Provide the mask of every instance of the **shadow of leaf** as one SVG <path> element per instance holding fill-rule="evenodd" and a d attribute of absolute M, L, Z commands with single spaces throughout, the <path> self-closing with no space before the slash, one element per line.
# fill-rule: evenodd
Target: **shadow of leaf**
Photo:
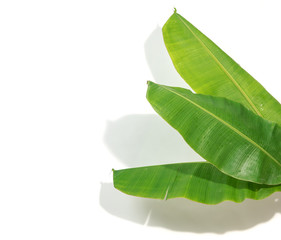
<path fill-rule="evenodd" d="M 149 36 L 144 45 L 145 54 L 147 62 L 154 79 L 157 83 L 165 85 L 169 85 L 186 88 L 190 88 L 181 77 L 175 69 L 167 51 L 164 42 L 161 29 L 158 25 L 153 32 Z"/>
<path fill-rule="evenodd" d="M 129 115 L 117 120 L 113 122 L 111 121 L 107 123 L 104 139 L 105 143 L 114 155 L 129 167 L 133 167 L 149 165 L 156 165 L 158 164 L 194 161 L 205 161 L 196 152 L 187 145 L 181 136 L 162 119 L 158 116 L 153 114 L 138 114 L 134 115 Z"/>
<path fill-rule="evenodd" d="M 100 205 L 109 213 L 120 218 L 140 224 L 146 224 L 149 226 L 163 227 L 175 231 L 201 233 L 211 233 L 222 234 L 230 231 L 245 230 L 267 221 L 273 217 L 277 213 L 281 213 L 281 193 L 276 193 L 263 200 L 252 200 L 248 199 L 241 203 L 226 202 L 216 205 L 206 205 L 191 201 L 187 199 L 180 198 L 166 200 L 168 201 L 160 200 L 148 199 L 130 196 L 120 192 L 114 188 L 112 183 L 104 183 L 101 185 L 100 200 Z"/>

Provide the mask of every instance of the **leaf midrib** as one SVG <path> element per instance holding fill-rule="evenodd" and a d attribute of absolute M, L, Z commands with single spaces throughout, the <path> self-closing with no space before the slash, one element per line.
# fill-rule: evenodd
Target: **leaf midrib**
<path fill-rule="evenodd" d="M 231 125 L 219 117 L 214 114 L 203 107 L 196 103 L 191 100 L 167 87 L 162 85 L 163 88 L 173 93 L 186 100 L 195 106 L 202 110 L 216 119 L 226 126 L 246 140 L 256 147 L 258 148 L 274 161 L 276 163 L 281 167 L 281 163 L 276 159 L 268 152 L 261 146 L 253 140 L 243 133 L 236 128 Z"/>
<path fill-rule="evenodd" d="M 250 105 L 255 112 L 260 116 L 263 117 L 262 113 L 260 112 L 248 96 L 237 82 L 227 70 L 220 62 L 210 50 L 204 43 L 191 29 L 188 25 L 184 22 L 179 14 L 175 13 L 176 15 L 184 25 L 185 27 L 189 29 L 189 30 L 193 35 L 206 50 L 211 57 L 213 58 L 218 65 L 228 77 L 240 92 L 242 95 Z"/>

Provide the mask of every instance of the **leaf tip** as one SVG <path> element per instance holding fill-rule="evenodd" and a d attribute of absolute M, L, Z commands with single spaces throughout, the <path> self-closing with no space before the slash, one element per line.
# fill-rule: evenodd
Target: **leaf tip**
<path fill-rule="evenodd" d="M 178 13 L 177 12 L 177 10 L 174 6 L 174 14 Z"/>

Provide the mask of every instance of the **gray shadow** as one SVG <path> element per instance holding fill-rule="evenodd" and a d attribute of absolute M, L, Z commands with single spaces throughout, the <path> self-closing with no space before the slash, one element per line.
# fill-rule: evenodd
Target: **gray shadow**
<path fill-rule="evenodd" d="M 200 233 L 213 233 L 222 234 L 230 231 L 245 230 L 268 221 L 277 213 L 281 213 L 281 193 L 276 193 L 266 199 L 257 201 L 253 200 L 246 200 L 242 203 L 224 202 L 217 205 L 205 205 L 181 198 L 166 200 L 168 201 L 141 198 L 130 196 L 122 193 L 114 188 L 112 183 L 102 183 L 100 193 L 100 206 L 109 213 L 117 217 L 140 224 L 161 227 L 176 231 Z M 184 141 L 179 134 L 157 115 L 144 115 L 141 114 L 125 116 L 115 121 L 108 121 L 104 137 L 105 144 L 116 157 L 120 161 L 129 167 L 163 164 L 168 163 L 194 161 L 198 161 L 203 160 Z M 156 82 L 163 84 L 182 87 L 187 87 L 187 84 L 183 81 L 174 68 L 165 47 L 162 37 L 161 28 L 157 27 L 151 34 L 145 43 L 145 53 L 148 65 Z"/>
<path fill-rule="evenodd" d="M 229 231 L 246 230 L 271 219 L 276 213 L 281 211 L 281 205 L 280 203 L 281 193 L 275 193 L 275 194 L 266 199 L 260 201 L 247 199 L 242 203 L 226 202 L 216 205 L 206 205 L 194 202 L 183 198 L 173 199 L 170 201 L 163 201 L 153 207 L 148 225 L 162 227 L 177 231 L 185 231 L 199 233 L 213 233 L 222 234 Z"/>
<path fill-rule="evenodd" d="M 104 137 L 104 142 L 112 153 L 122 162 L 128 167 L 132 167 L 170 163 L 194 161 L 204 161 L 194 150 L 189 147 L 177 131 L 165 122 L 162 118 L 157 115 L 151 114 L 140 114 L 138 115 L 129 115 L 121 118 L 116 121 L 108 121 Z"/>
<path fill-rule="evenodd" d="M 127 195 L 120 192 L 114 188 L 112 183 L 101 183 L 100 200 L 100 205 L 109 213 L 120 218 L 137 223 L 143 225 L 146 223 L 152 208 L 157 206 L 157 203 L 159 203 L 159 200 L 149 199 L 140 198 Z"/>
<path fill-rule="evenodd" d="M 263 200 L 252 200 L 248 199 L 241 203 L 236 203 L 227 201 L 216 205 L 206 205 L 181 198 L 165 200 L 160 200 L 148 199 L 130 196 L 118 191 L 114 188 L 112 183 L 104 183 L 101 185 L 100 198 L 100 205 L 109 213 L 120 218 L 140 224 L 149 226 L 166 228 L 174 231 L 200 233 L 210 233 L 223 234 L 230 231 L 246 230 L 271 219 L 277 213 L 281 213 L 281 193 L 275 193 L 269 197 Z"/>
<path fill-rule="evenodd" d="M 144 49 L 147 63 L 149 67 L 155 81 L 160 84 L 181 87 L 186 88 L 190 88 L 181 77 L 178 73 L 174 67 L 172 62 L 166 49 L 163 38 L 161 29 L 158 25 L 153 32 L 149 36 L 144 45 Z"/>

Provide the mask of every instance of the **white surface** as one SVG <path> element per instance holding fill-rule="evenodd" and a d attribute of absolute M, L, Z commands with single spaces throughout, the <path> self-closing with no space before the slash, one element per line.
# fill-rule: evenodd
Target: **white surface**
<path fill-rule="evenodd" d="M 216 206 L 207 206 L 184 199 L 160 201 L 130 197 L 119 192 L 113 188 L 111 170 L 126 167 L 200 159 L 167 124 L 157 117 L 145 99 L 146 80 L 177 86 L 186 86 L 174 69 L 164 47 L 161 35 L 161 28 L 173 11 L 173 7 L 215 42 L 258 80 L 280 101 L 280 67 L 281 43 L 280 28 L 281 18 L 279 1 L 238 0 L 150 1 L 65 1 L 59 0 L 37 1 L 10 1 L 0 1 L 0 239 L 163 239 L 217 239 L 266 238 L 279 235 L 281 203 L 281 194 L 277 193 L 262 201 L 248 200 L 241 204 L 226 202 Z"/>

